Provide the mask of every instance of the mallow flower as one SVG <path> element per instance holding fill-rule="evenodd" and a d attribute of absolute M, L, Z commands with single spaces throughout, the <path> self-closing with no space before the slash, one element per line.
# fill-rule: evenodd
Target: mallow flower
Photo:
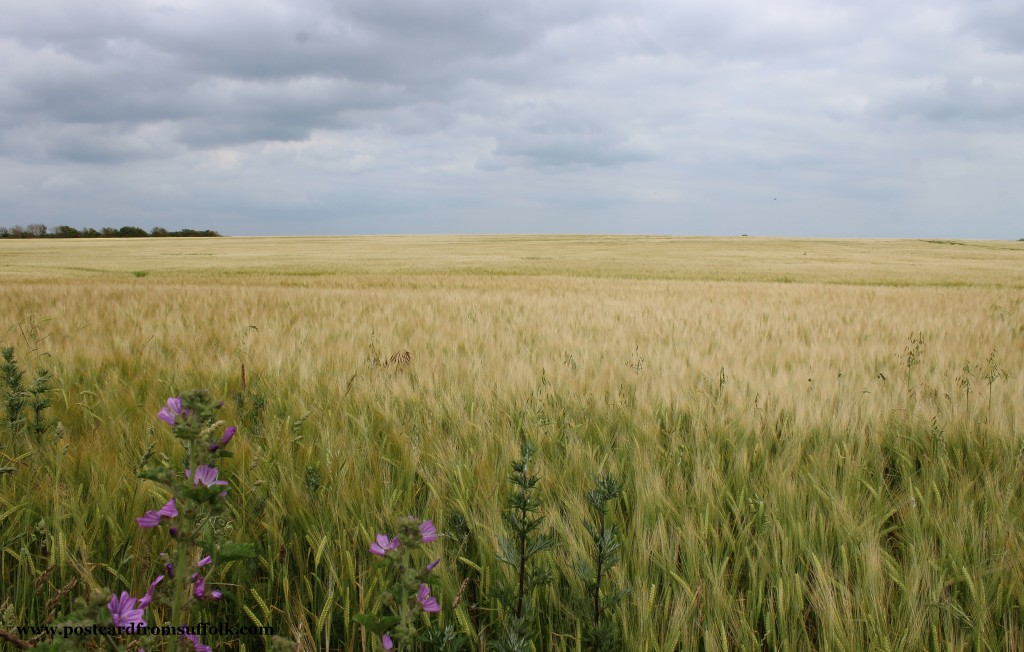
<path fill-rule="evenodd" d="M 163 518 L 173 518 L 179 516 L 176 509 L 175 498 L 171 498 L 165 505 L 158 510 L 154 511 L 147 511 L 142 517 L 136 517 L 137 524 L 142 528 L 149 528 L 158 526 L 161 522 Z"/>
<path fill-rule="evenodd" d="M 390 636 L 386 632 L 382 637 L 382 645 L 383 649 L 388 650 L 392 650 L 394 647 L 394 643 Z"/>
<path fill-rule="evenodd" d="M 430 595 L 430 589 L 429 585 L 422 583 L 417 593 L 417 600 L 425 612 L 432 613 L 436 613 L 441 610 L 436 598 Z"/>
<path fill-rule="evenodd" d="M 144 607 L 138 606 L 139 600 L 130 596 L 127 591 L 123 591 L 119 596 L 113 595 L 107 605 L 108 610 L 116 627 L 147 626 L 144 617 Z"/>
<path fill-rule="evenodd" d="M 397 550 L 399 546 L 399 541 L 397 537 L 395 537 L 389 540 L 386 534 L 376 534 L 376 541 L 370 547 L 370 552 L 379 556 L 386 556 L 387 552 L 393 550 Z"/>
<path fill-rule="evenodd" d="M 432 520 L 425 520 L 420 525 L 421 543 L 429 543 L 434 542 L 437 538 L 437 532 Z"/>
<path fill-rule="evenodd" d="M 222 596 L 221 592 L 217 590 L 214 590 L 207 592 L 205 582 L 205 578 L 198 573 L 194 573 L 192 579 L 194 583 L 193 594 L 197 599 L 204 600 L 202 599 L 220 600 Z"/>
<path fill-rule="evenodd" d="M 199 466 L 193 471 L 186 469 L 185 473 L 187 478 L 192 479 L 195 487 L 201 484 L 206 487 L 222 485 L 227 485 L 227 481 L 218 480 L 219 469 L 204 464 Z"/>
<path fill-rule="evenodd" d="M 184 634 L 183 637 L 189 641 L 193 647 L 196 652 L 212 652 L 212 648 L 209 646 L 202 643 L 196 634 Z"/>
<path fill-rule="evenodd" d="M 138 607 L 142 610 L 151 603 L 153 599 L 156 586 L 164 579 L 165 575 L 160 575 L 151 583 L 145 595 L 139 600 Z"/>
<path fill-rule="evenodd" d="M 157 415 L 159 419 L 171 426 L 176 425 L 176 417 L 184 413 L 182 402 L 180 396 L 167 399 L 166 405 Z"/>
<path fill-rule="evenodd" d="M 217 443 L 211 445 L 209 450 L 212 452 L 224 447 L 233 437 L 237 431 L 237 427 L 231 426 L 226 428 L 225 432 Z"/>

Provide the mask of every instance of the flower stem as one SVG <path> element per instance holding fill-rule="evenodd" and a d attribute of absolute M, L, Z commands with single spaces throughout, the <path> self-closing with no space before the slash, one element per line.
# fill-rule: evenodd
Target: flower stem
<path fill-rule="evenodd" d="M 184 595 L 187 555 L 189 550 L 185 542 L 187 538 L 183 531 L 177 542 L 177 554 L 176 563 L 174 568 L 175 572 L 174 602 L 171 614 L 171 623 L 172 627 L 176 627 L 180 626 L 179 618 L 183 616 L 182 612 Z M 170 652 L 176 652 L 178 648 L 178 644 L 180 637 L 172 635 L 171 642 Z"/>

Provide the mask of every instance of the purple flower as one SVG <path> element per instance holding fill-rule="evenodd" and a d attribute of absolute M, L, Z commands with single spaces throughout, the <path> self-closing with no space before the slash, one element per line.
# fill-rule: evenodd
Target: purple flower
<path fill-rule="evenodd" d="M 376 534 L 376 542 L 370 545 L 370 552 L 379 556 L 385 556 L 389 550 L 397 550 L 399 546 L 399 541 L 397 537 L 395 537 L 389 540 L 386 534 Z"/>
<path fill-rule="evenodd" d="M 205 599 L 218 600 L 222 598 L 222 594 L 219 590 L 214 590 L 207 592 L 205 581 L 205 578 L 198 573 L 194 573 L 191 578 L 194 583 L 193 593 L 196 598 L 201 600 Z"/>
<path fill-rule="evenodd" d="M 157 513 L 163 517 L 172 518 L 177 517 L 178 513 L 176 509 L 176 499 L 172 497 L 164 506 L 160 508 Z"/>
<path fill-rule="evenodd" d="M 210 446 L 210 451 L 215 451 L 224 446 L 231 440 L 238 430 L 234 425 L 226 429 L 223 435 L 218 442 Z"/>
<path fill-rule="evenodd" d="M 186 477 L 193 480 L 194 487 L 200 484 L 207 487 L 222 485 L 227 485 L 227 481 L 218 480 L 219 469 L 204 464 L 199 466 L 192 472 L 188 469 L 185 470 Z"/>
<path fill-rule="evenodd" d="M 195 651 L 196 652 L 212 652 L 212 648 L 209 646 L 202 643 L 199 639 L 197 635 L 193 634 L 184 634 L 183 638 L 187 639 L 192 645 Z"/>
<path fill-rule="evenodd" d="M 382 637 L 382 645 L 385 650 L 392 650 L 394 647 L 393 639 L 386 633 Z"/>
<path fill-rule="evenodd" d="M 176 509 L 175 498 L 171 498 L 165 505 L 158 510 L 154 511 L 147 511 L 142 517 L 136 517 L 137 524 L 142 528 L 148 528 L 155 527 L 160 524 L 163 518 L 173 518 L 179 516 Z"/>
<path fill-rule="evenodd" d="M 144 515 L 136 518 L 137 524 L 142 528 L 151 528 L 159 525 L 161 519 L 159 513 L 155 511 L 147 511 Z"/>
<path fill-rule="evenodd" d="M 158 418 L 173 427 L 176 423 L 176 417 L 183 414 L 184 411 L 180 397 L 167 398 L 166 406 L 157 414 Z"/>
<path fill-rule="evenodd" d="M 432 613 L 436 613 L 440 611 L 440 606 L 436 599 L 430 595 L 430 588 L 426 583 L 422 583 L 417 593 L 417 600 L 425 612 Z"/>
<path fill-rule="evenodd" d="M 425 571 L 427 573 L 431 572 L 441 561 L 441 558 L 437 558 L 426 566 Z"/>
<path fill-rule="evenodd" d="M 151 583 L 147 592 L 139 601 L 138 606 L 142 610 L 151 603 L 153 599 L 155 587 L 164 579 L 165 575 L 160 575 Z"/>
<path fill-rule="evenodd" d="M 425 520 L 420 524 L 421 542 L 424 543 L 429 543 L 434 542 L 437 538 L 437 532 L 435 527 L 431 520 Z"/>
<path fill-rule="evenodd" d="M 107 606 L 108 610 L 112 616 L 113 624 L 118 627 L 146 626 L 146 622 L 143 618 L 144 614 L 144 608 L 137 606 L 138 600 L 131 597 L 127 591 L 123 591 L 120 596 L 113 595 Z"/>
<path fill-rule="evenodd" d="M 207 556 L 203 558 L 197 563 L 197 568 L 201 568 L 211 563 L 212 562 L 212 558 L 211 556 Z"/>

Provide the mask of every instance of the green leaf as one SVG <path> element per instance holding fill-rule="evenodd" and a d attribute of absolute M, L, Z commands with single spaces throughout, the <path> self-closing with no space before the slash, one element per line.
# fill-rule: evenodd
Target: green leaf
<path fill-rule="evenodd" d="M 228 543 L 223 545 L 215 552 L 215 562 L 218 563 L 242 559 L 254 558 L 257 556 L 253 543 Z"/>
<path fill-rule="evenodd" d="M 195 486 L 186 488 L 180 491 L 182 496 L 198 503 L 202 503 L 209 502 L 220 494 L 228 489 L 228 485 L 218 485 L 216 486 Z"/>
<path fill-rule="evenodd" d="M 361 625 L 371 632 L 380 635 L 385 633 L 391 629 L 400 622 L 399 617 L 391 616 L 381 618 L 373 614 L 357 614 L 352 617 L 353 620 Z"/>
<path fill-rule="evenodd" d="M 138 473 L 138 476 L 143 479 L 147 479 L 163 483 L 168 483 L 172 480 L 173 476 L 171 469 L 165 466 L 159 466 L 151 468 L 144 469 Z"/>

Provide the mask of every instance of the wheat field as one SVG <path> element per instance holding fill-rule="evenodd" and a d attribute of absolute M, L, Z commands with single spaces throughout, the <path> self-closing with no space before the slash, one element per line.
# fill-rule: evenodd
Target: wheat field
<path fill-rule="evenodd" d="M 904 650 L 1024 649 L 1024 409 L 1024 242 L 819 240 L 597 236 L 370 236 L 365 237 L 0 241 L 0 345 L 14 347 L 24 368 L 53 371 L 55 435 L 24 442 L 0 431 L 0 510 L 0 629 L 41 622 L 89 591 L 141 590 L 159 565 L 160 541 L 128 518 L 154 508 L 161 495 L 134 475 L 146 447 L 178 455 L 155 415 L 167 397 L 200 386 L 226 401 L 226 418 L 240 424 L 234 459 L 226 463 L 235 534 L 256 542 L 259 559 L 218 568 L 213 577 L 231 597 L 215 606 L 219 620 L 271 624 L 306 650 L 379 650 L 351 616 L 380 607 L 382 580 L 367 550 L 375 532 L 407 513 L 434 519 L 443 535 L 439 617 L 484 650 L 504 614 L 491 592 L 507 571 L 494 559 L 509 468 L 523 436 L 535 443 L 547 526 L 559 543 L 546 557 L 558 577 L 537 596 L 536 650 L 582 650 L 580 598 L 584 592 L 573 563 L 587 554 L 584 494 L 599 473 L 622 477 L 626 494 L 613 511 L 623 533 L 623 561 L 608 580 L 626 593 L 614 614 L 626 650 Z M 214 649 L 260 649 L 262 642 L 221 639 Z M 74 589 L 47 606 L 74 579 Z"/>

